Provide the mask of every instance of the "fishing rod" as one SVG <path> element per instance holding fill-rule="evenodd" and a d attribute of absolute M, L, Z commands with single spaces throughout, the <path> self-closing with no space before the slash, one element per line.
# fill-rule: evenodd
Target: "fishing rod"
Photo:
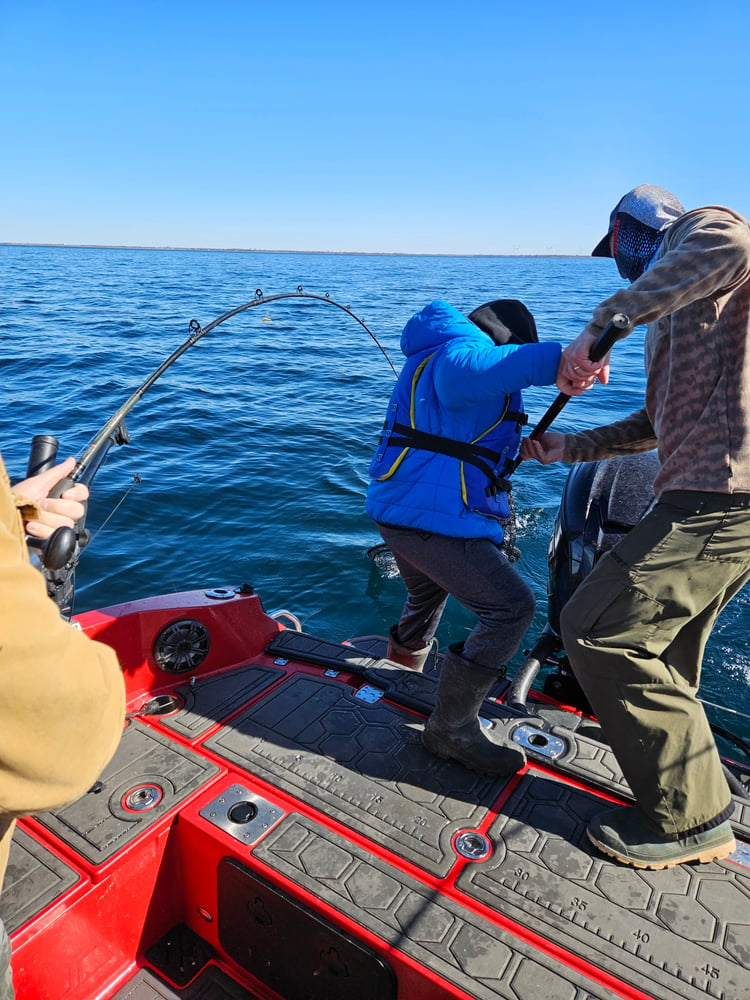
<path fill-rule="evenodd" d="M 526 711 L 526 701 L 531 687 L 543 664 L 559 646 L 559 636 L 548 624 L 543 632 L 515 675 L 507 701 L 514 707 L 522 711 Z M 601 360 L 611 349 L 617 340 L 627 335 L 632 325 L 628 316 L 623 313 L 616 313 L 606 325 L 590 348 L 588 360 L 595 361 Z M 533 440 L 538 439 L 549 427 L 555 418 L 573 397 L 561 391 L 530 433 L 529 438 Z M 519 452 L 505 476 L 511 475 L 518 467 L 522 460 Z"/>
<path fill-rule="evenodd" d="M 231 318 L 250 309 L 284 299 L 307 299 L 321 302 L 338 308 L 357 322 L 373 340 L 385 358 L 394 374 L 396 370 L 387 353 L 374 334 L 349 306 L 338 303 L 327 294 L 322 295 L 306 292 L 300 284 L 295 291 L 266 296 L 258 288 L 253 299 L 222 314 L 204 327 L 194 318 L 189 325 L 190 334 L 114 413 L 84 448 L 69 476 L 59 482 L 49 495 L 58 498 L 77 483 L 88 485 L 93 479 L 112 446 L 130 443 L 130 437 L 124 422 L 125 418 L 152 385 L 170 368 L 173 363 L 203 337 Z M 74 574 L 81 550 L 91 541 L 85 525 L 86 512 L 73 528 L 59 528 L 44 542 L 27 539 L 28 544 L 38 549 L 42 570 L 47 582 L 48 593 L 64 614 L 71 614 L 74 591 Z M 27 476 L 36 475 L 52 467 L 56 463 L 59 441 L 50 435 L 37 435 L 32 441 Z"/>

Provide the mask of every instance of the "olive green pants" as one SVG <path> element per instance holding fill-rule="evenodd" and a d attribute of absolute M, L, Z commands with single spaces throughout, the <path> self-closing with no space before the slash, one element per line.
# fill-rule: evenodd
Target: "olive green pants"
<path fill-rule="evenodd" d="M 750 496 L 680 491 L 667 492 L 648 514 L 599 562 L 576 590 L 561 614 L 561 637 L 572 668 L 590 702 L 633 793 L 641 817 L 656 833 L 675 838 L 713 827 L 731 815 L 731 799 L 714 739 L 697 694 L 704 647 L 718 614 L 750 577 Z"/>

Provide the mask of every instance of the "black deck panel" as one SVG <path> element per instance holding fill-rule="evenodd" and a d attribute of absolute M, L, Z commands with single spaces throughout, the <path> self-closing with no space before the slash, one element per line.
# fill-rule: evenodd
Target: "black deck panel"
<path fill-rule="evenodd" d="M 92 790 L 71 804 L 54 811 L 40 813 L 34 818 L 92 864 L 101 864 L 111 857 L 217 773 L 219 767 L 168 736 L 132 721 L 125 729 L 117 751 Z M 130 791 L 142 786 L 156 786 L 163 795 L 154 807 L 142 812 L 127 810 L 121 802 Z"/>
<path fill-rule="evenodd" d="M 183 702 L 182 708 L 174 714 L 161 717 L 160 722 L 164 727 L 190 740 L 196 739 L 217 723 L 225 719 L 284 675 L 284 670 L 257 665 L 250 665 L 203 680 L 193 685 L 187 684 L 175 690 Z"/>
<path fill-rule="evenodd" d="M 508 707 L 487 700 L 481 712 L 511 739 L 515 728 L 524 723 L 535 725 L 564 741 L 567 749 L 553 761 L 531 749 L 527 750 L 529 758 L 559 773 L 627 800 L 632 800 L 632 795 L 614 755 L 602 738 L 597 724 L 542 703 L 534 706 L 537 715 L 524 716 Z M 278 634 L 267 648 L 268 652 L 329 668 L 357 674 L 381 690 L 388 699 L 407 708 L 429 714 L 434 706 L 436 675 L 424 675 L 394 666 L 376 656 L 385 647 L 385 640 L 380 637 L 368 636 L 362 647 L 323 640 L 305 633 L 286 630 Z M 750 841 L 750 802 L 734 795 L 735 809 L 732 822 L 736 835 Z M 498 691 L 492 690 L 489 695 L 497 697 Z"/>
<path fill-rule="evenodd" d="M 276 634 L 266 648 L 266 652 L 293 659 L 297 659 L 340 670 L 361 674 L 369 667 L 376 666 L 382 660 L 379 656 L 351 645 L 336 643 L 302 632 L 291 629 L 285 629 Z"/>
<path fill-rule="evenodd" d="M 554 779 L 527 772 L 487 834 L 496 846 L 492 858 L 466 868 L 456 883 L 467 895 L 496 909 L 510 919 L 615 975 L 631 986 L 661 1000 L 706 1000 L 748 1000 L 750 996 L 750 870 L 724 862 L 701 865 L 683 865 L 660 871 L 636 870 L 605 858 L 590 843 L 584 832 L 589 819 L 603 804 L 592 796 Z"/>
<path fill-rule="evenodd" d="M 215 966 L 207 966 L 188 988 L 178 990 L 147 969 L 140 970 L 132 979 L 113 996 L 111 1000 L 258 1000 L 257 995 L 246 990 Z"/>
<path fill-rule="evenodd" d="M 17 826 L 13 834 L 0 902 L 0 916 L 9 934 L 40 913 L 62 896 L 71 888 L 81 881 L 81 874 L 60 859 L 42 843 Z"/>
<path fill-rule="evenodd" d="M 357 699 L 349 687 L 333 679 L 301 674 L 291 677 L 204 742 L 207 749 L 370 838 L 401 857 L 442 878 L 456 860 L 449 843 L 455 830 L 479 825 L 509 779 L 479 777 L 458 764 L 443 761 L 427 753 L 420 742 L 421 723 L 397 707 L 383 701 L 372 704 Z"/>
<path fill-rule="evenodd" d="M 278 633 L 266 647 L 266 652 L 286 660 L 290 659 L 319 666 L 326 669 L 355 674 L 376 684 L 398 703 L 424 714 L 431 712 L 434 706 L 437 680 L 439 674 L 431 657 L 429 666 L 423 673 L 410 670 L 352 645 L 325 640 L 306 633 L 293 630 L 285 630 Z M 490 691 L 491 697 L 500 697 L 509 684 L 501 679 Z M 369 637 L 366 645 L 377 647 L 377 637 Z"/>
<path fill-rule="evenodd" d="M 389 865 L 349 841 L 305 817 L 292 813 L 262 841 L 253 853 L 259 860 L 410 958 L 429 968 L 433 974 L 478 1000 L 610 1000 L 612 993 L 518 937 Z"/>
<path fill-rule="evenodd" d="M 397 978 L 387 957 L 377 949 L 324 917 L 318 908 L 313 909 L 300 899 L 296 882 L 289 891 L 271 884 L 254 870 L 233 858 L 225 857 L 219 863 L 217 875 L 217 916 L 219 941 L 225 953 L 239 965 L 286 1000 L 397 1000 Z"/>

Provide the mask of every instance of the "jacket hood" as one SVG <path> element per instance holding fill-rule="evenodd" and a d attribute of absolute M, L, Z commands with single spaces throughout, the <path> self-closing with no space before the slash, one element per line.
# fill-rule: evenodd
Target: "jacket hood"
<path fill-rule="evenodd" d="M 402 333 L 400 344 L 403 354 L 408 357 L 425 350 L 439 347 L 451 340 L 458 338 L 466 338 L 489 347 L 492 343 L 487 334 L 454 307 L 444 300 L 434 300 L 413 316 L 407 323 Z"/>

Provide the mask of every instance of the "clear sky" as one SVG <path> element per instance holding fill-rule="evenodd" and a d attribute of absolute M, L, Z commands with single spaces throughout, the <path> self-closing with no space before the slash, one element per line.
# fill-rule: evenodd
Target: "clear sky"
<path fill-rule="evenodd" d="M 0 242 L 57 243 L 430 253 L 588 253 L 606 229 L 609 211 L 624 192 L 642 182 L 672 189 L 687 207 L 722 203 L 750 216 L 750 3 L 746 0 L 631 0 L 626 4 L 603 0 L 290 0 L 0 0 L 2 127 Z"/>

